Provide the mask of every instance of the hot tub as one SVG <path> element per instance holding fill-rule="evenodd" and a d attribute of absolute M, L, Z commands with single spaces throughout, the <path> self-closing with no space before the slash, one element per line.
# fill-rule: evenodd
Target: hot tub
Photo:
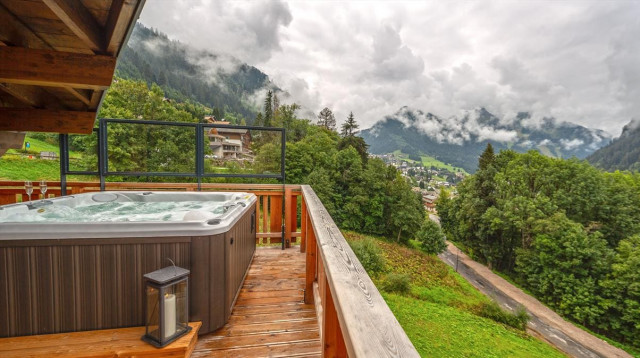
<path fill-rule="evenodd" d="M 0 318 L 0 337 L 92 330 L 144 325 L 143 298 L 143 274 L 171 265 L 169 259 L 179 266 L 190 270 L 190 321 L 202 321 L 201 334 L 213 331 L 223 326 L 228 319 L 255 251 L 256 237 L 256 198 L 253 194 L 234 192 L 102 192 L 75 195 L 27 203 L 0 206 Z"/>

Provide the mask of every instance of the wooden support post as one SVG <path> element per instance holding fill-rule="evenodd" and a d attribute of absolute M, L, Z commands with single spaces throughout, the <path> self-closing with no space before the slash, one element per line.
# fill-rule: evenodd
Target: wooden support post
<path fill-rule="evenodd" d="M 307 231 L 307 240 L 306 259 L 305 292 L 305 303 L 310 304 L 314 304 L 313 289 L 313 284 L 316 278 L 316 257 L 317 249 L 315 235 L 312 228 L 308 228 L 311 229 Z"/>
<path fill-rule="evenodd" d="M 330 286 L 327 282 L 325 285 L 323 301 L 323 318 L 322 323 L 324 327 L 323 331 L 322 340 L 323 357 L 334 357 L 339 358 L 348 356 L 345 343 L 333 299 Z"/>
<path fill-rule="evenodd" d="M 290 188 L 286 188 L 285 191 L 284 201 L 285 205 L 285 213 L 283 218 L 285 226 L 284 238 L 285 242 L 285 247 L 290 248 L 292 239 L 291 234 L 291 221 L 290 219 L 292 212 L 291 202 L 292 192 Z"/>
<path fill-rule="evenodd" d="M 306 248 L 307 227 L 308 220 L 307 219 L 307 208 L 304 199 L 301 202 L 301 233 L 300 252 L 305 252 Z"/>
<path fill-rule="evenodd" d="M 272 195 L 270 198 L 270 228 L 269 232 L 276 233 L 282 233 L 282 202 L 283 198 L 280 196 Z M 277 242 L 282 242 L 279 240 L 271 240 L 270 243 Z"/>
<path fill-rule="evenodd" d="M 293 236 L 293 232 L 297 232 L 297 226 L 298 222 L 297 217 L 297 196 L 290 189 L 291 193 L 291 194 L 288 206 L 290 206 L 290 214 L 287 219 L 290 222 L 289 229 L 290 227 L 289 234 L 291 237 L 291 242 L 296 242 L 297 238 Z"/>
<path fill-rule="evenodd" d="M 263 195 L 262 198 L 262 232 L 266 233 L 267 232 L 268 224 L 268 219 L 267 214 L 268 216 L 269 207 L 268 203 L 269 197 L 268 195 Z"/>

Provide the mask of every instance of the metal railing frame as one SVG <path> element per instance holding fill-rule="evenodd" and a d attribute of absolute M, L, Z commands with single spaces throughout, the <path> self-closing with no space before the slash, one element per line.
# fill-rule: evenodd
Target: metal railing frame
<path fill-rule="evenodd" d="M 61 195 L 67 195 L 66 180 L 67 175 L 85 175 L 100 176 L 100 190 L 104 192 L 106 185 L 106 176 L 144 176 L 167 177 L 188 177 L 197 179 L 197 190 L 201 191 L 202 178 L 250 178 L 273 179 L 281 180 L 284 194 L 286 181 L 285 168 L 286 130 L 281 128 L 254 126 L 223 125 L 207 123 L 196 123 L 125 119 L 100 118 L 98 125 L 93 131 L 97 133 L 98 171 L 72 171 L 69 167 L 69 134 L 59 134 Z M 108 123 L 117 123 L 143 125 L 155 125 L 179 127 L 190 127 L 195 129 L 195 172 L 143 172 L 121 171 L 109 171 L 108 146 Z M 205 146 L 204 131 L 208 128 L 221 128 L 255 130 L 281 133 L 280 174 L 238 174 L 204 173 L 204 150 Z M 285 202 L 282 203 L 283 219 L 282 230 L 283 238 L 282 243 L 284 248 L 284 235 L 285 227 L 284 222 Z"/>

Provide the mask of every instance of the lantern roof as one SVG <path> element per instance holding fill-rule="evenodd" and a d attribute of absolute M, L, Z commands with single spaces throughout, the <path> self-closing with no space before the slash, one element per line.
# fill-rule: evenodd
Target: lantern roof
<path fill-rule="evenodd" d="M 186 269 L 180 267 L 172 266 L 168 266 L 162 269 L 143 275 L 146 279 L 159 284 L 165 284 L 182 278 L 189 275 L 190 271 Z"/>

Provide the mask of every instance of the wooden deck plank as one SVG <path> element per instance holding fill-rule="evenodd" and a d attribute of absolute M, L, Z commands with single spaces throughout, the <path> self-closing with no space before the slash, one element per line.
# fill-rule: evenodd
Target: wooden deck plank
<path fill-rule="evenodd" d="M 88 331 L 56 334 L 18 337 L 0 339 L 0 356 L 4 358 L 43 357 L 83 357 L 87 358 L 144 357 L 162 358 L 167 357 L 188 357 L 189 353 L 194 349 L 197 338 L 197 332 L 201 325 L 199 321 L 191 323 L 192 331 L 166 347 L 159 349 L 144 342 L 139 338 L 144 334 L 144 327 L 138 327 L 104 330 Z"/>
<path fill-rule="evenodd" d="M 314 306 L 303 303 L 305 256 L 295 248 L 284 250 L 268 247 L 258 249 L 239 295 L 234 309 L 228 323 L 218 331 L 206 335 L 200 336 L 192 356 L 200 358 L 205 357 L 320 357 L 322 351 L 319 338 L 319 330 Z"/>

